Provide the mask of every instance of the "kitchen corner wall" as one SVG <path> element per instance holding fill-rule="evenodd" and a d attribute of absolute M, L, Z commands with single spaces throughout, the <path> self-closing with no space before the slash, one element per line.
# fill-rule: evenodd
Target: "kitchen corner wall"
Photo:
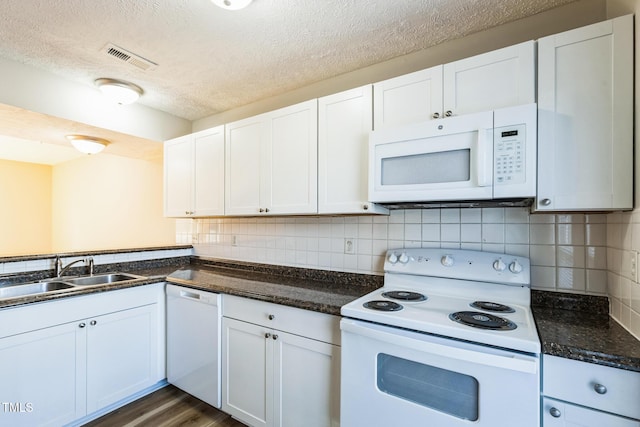
<path fill-rule="evenodd" d="M 638 278 L 638 255 L 640 251 L 640 209 L 632 212 L 608 214 L 607 237 L 608 293 L 610 300 L 610 315 L 640 340 L 640 282 Z"/>

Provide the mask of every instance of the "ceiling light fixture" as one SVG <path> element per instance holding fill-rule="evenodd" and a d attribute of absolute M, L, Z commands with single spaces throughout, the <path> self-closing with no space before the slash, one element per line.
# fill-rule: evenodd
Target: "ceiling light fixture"
<path fill-rule="evenodd" d="M 229 10 L 239 10 L 244 8 L 248 6 L 253 0 L 211 0 L 214 4 L 224 9 Z"/>
<path fill-rule="evenodd" d="M 101 138 L 94 137 L 82 135 L 66 135 L 66 137 L 75 148 L 79 151 L 85 154 L 96 154 L 102 151 L 109 143 L 109 141 Z"/>
<path fill-rule="evenodd" d="M 129 82 L 108 78 L 100 78 L 94 81 L 95 83 L 106 97 L 117 104 L 124 105 L 130 104 L 134 102 L 143 94 L 143 90 L 138 86 Z"/>

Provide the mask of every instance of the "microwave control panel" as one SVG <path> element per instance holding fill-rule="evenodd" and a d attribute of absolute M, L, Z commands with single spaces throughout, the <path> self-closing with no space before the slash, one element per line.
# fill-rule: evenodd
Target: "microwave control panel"
<path fill-rule="evenodd" d="M 502 127 L 494 129 L 494 181 L 495 185 L 523 184 L 526 179 L 526 168 L 525 147 L 526 135 L 525 124 L 512 126 Z"/>

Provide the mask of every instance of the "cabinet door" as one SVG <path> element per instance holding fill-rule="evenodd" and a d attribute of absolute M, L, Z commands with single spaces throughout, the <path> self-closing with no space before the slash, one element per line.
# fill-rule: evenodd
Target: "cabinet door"
<path fill-rule="evenodd" d="M 100 316 L 87 320 L 87 411 L 91 413 L 154 384 L 163 378 L 158 376 L 157 369 L 158 345 L 157 306 L 153 304 Z"/>
<path fill-rule="evenodd" d="M 274 349 L 274 374 L 275 416 L 274 425 L 278 427 L 318 427 L 339 426 L 340 354 L 340 347 L 275 330 L 273 337 Z"/>
<path fill-rule="evenodd" d="M 631 16 L 622 17 L 540 39 L 538 45 L 538 186 L 536 210 L 612 210 L 632 208 L 633 126 L 633 20 Z"/>
<path fill-rule="evenodd" d="M 588 408 L 544 397 L 543 402 L 542 415 L 543 427 L 640 427 L 640 421 L 634 420 L 595 410 Z"/>
<path fill-rule="evenodd" d="M 523 43 L 467 58 L 444 65 L 443 70 L 444 91 L 444 112 L 445 116 L 466 114 L 492 110 L 512 106 L 535 103 L 535 41 L 529 41 Z"/>
<path fill-rule="evenodd" d="M 193 190 L 192 186 L 193 178 L 193 147 L 191 135 L 164 142 L 164 215 L 170 217 L 180 217 L 189 216 L 192 210 Z"/>
<path fill-rule="evenodd" d="M 260 182 L 263 166 L 261 160 L 261 150 L 266 136 L 264 116 L 260 115 L 226 125 L 225 152 L 226 159 L 225 182 L 225 211 L 227 215 L 253 215 L 258 214 L 260 206 Z"/>
<path fill-rule="evenodd" d="M 441 117 L 443 101 L 442 96 L 442 65 L 404 75 L 374 84 L 374 126 L 375 130 L 406 124 L 425 121 Z"/>
<path fill-rule="evenodd" d="M 0 339 L 0 403 L 0 424 L 8 426 L 60 426 L 86 415 L 85 392 L 85 366 L 86 361 L 84 352 L 86 339 L 84 324 L 80 322 L 75 322 L 38 330 Z"/>
<path fill-rule="evenodd" d="M 317 213 L 317 101 L 316 99 L 274 111 L 266 114 L 267 120 L 268 137 L 265 142 L 264 152 L 264 173 L 261 177 L 262 190 L 261 195 L 261 208 L 268 209 L 270 214 L 294 214 Z"/>
<path fill-rule="evenodd" d="M 222 410 L 230 414 L 236 418 L 254 427 L 272 425 L 273 415 L 273 394 L 272 390 L 273 366 L 272 354 L 273 350 L 271 330 L 260 326 L 224 317 L 222 323 L 222 397 Z"/>
<path fill-rule="evenodd" d="M 322 214 L 365 213 L 387 213 L 387 210 L 368 202 L 368 146 L 369 134 L 372 129 L 372 86 L 369 85 L 318 99 L 319 114 L 318 131 L 318 212 Z"/>
<path fill-rule="evenodd" d="M 194 153 L 194 199 L 193 206 L 194 216 L 224 215 L 224 178 L 225 174 L 224 137 L 224 126 L 219 126 L 193 135 Z"/>

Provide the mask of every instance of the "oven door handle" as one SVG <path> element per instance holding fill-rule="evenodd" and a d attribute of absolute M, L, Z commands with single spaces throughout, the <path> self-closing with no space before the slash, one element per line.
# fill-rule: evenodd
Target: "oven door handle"
<path fill-rule="evenodd" d="M 510 353 L 502 355 L 444 345 L 428 341 L 430 336 L 399 329 L 393 329 L 393 333 L 388 332 L 390 328 L 379 325 L 361 323 L 355 320 L 343 318 L 340 325 L 342 330 L 397 346 L 414 350 L 441 357 L 477 364 L 527 373 L 534 374 L 538 372 L 538 359 L 533 356 L 528 356 L 517 353 Z"/>

